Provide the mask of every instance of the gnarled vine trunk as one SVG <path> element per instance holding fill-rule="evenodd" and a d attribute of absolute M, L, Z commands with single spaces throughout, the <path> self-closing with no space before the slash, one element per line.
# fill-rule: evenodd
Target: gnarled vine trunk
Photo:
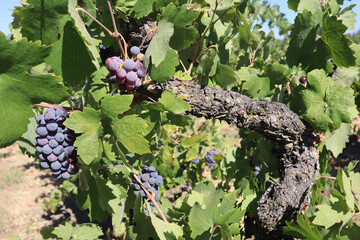
<path fill-rule="evenodd" d="M 148 85 L 140 90 L 154 98 L 159 98 L 163 90 L 170 90 L 190 104 L 190 109 L 188 113 L 194 116 L 223 120 L 230 124 L 242 128 L 257 131 L 275 143 L 280 163 L 280 180 L 267 189 L 258 202 L 257 214 L 255 218 L 246 220 L 246 235 L 254 236 L 258 239 L 286 239 L 282 232 L 285 221 L 292 221 L 298 212 L 306 205 L 310 204 L 311 190 L 317 173 L 319 169 L 318 158 L 318 151 L 314 144 L 314 136 L 306 128 L 304 124 L 297 115 L 289 109 L 284 104 L 275 102 L 271 103 L 266 100 L 255 100 L 235 92 L 221 90 L 192 83 L 171 79 L 165 83 Z"/>

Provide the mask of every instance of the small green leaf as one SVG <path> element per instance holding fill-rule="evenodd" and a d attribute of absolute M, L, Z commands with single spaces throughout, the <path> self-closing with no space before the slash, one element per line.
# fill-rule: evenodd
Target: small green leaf
<path fill-rule="evenodd" d="M 346 144 L 349 140 L 349 136 L 351 133 L 351 126 L 350 124 L 342 123 L 340 127 L 340 128 L 335 130 L 332 135 L 328 136 L 327 137 L 328 134 L 324 135 L 326 136 L 325 144 L 326 148 L 332 152 L 335 158 L 336 157 L 341 153 L 344 151 L 343 150 L 346 146 Z"/>
<path fill-rule="evenodd" d="M 313 221 L 313 223 L 320 226 L 325 226 L 323 227 L 328 228 L 337 223 L 340 221 L 346 220 L 349 216 L 348 216 L 342 212 L 338 212 L 334 210 L 328 205 L 323 204 L 317 206 L 317 212 L 315 213 L 315 217 Z"/>
<path fill-rule="evenodd" d="M 166 237 L 170 235 L 177 237 L 174 239 L 177 239 L 183 235 L 183 233 L 182 228 L 178 225 L 174 223 L 166 223 L 158 218 L 151 212 L 150 213 L 150 218 L 153 226 L 160 240 L 167 240 L 170 238 Z"/>
<path fill-rule="evenodd" d="M 100 112 L 90 108 L 84 108 L 82 112 L 78 111 L 68 119 L 64 123 L 67 127 L 75 131 L 75 133 L 82 134 L 77 137 L 75 143 L 74 141 L 74 146 L 77 147 L 77 154 L 85 164 L 89 165 L 94 161 L 99 160 L 102 154 L 103 150 L 102 141 L 103 129 L 101 121 L 101 114 Z"/>
<path fill-rule="evenodd" d="M 351 190 L 351 181 L 350 179 L 344 171 L 342 175 L 342 180 L 344 189 L 345 197 L 347 205 L 348 206 L 350 210 L 354 211 L 355 203 L 354 195 L 353 194 Z"/>
<path fill-rule="evenodd" d="M 190 108 L 189 104 L 186 102 L 180 97 L 176 97 L 174 93 L 168 90 L 167 90 L 162 93 L 161 98 L 159 98 L 158 102 L 164 105 L 166 109 L 167 110 L 175 114 L 179 114 L 189 110 Z"/>
<path fill-rule="evenodd" d="M 207 208 L 206 209 L 202 209 L 199 203 L 197 202 L 196 201 L 190 212 L 189 219 L 189 225 L 191 229 L 191 238 L 194 239 L 206 231 L 210 230 L 210 228 L 214 225 L 213 218 L 213 211 L 216 211 L 216 208 L 211 209 Z"/>
<path fill-rule="evenodd" d="M 347 68 L 342 67 L 338 67 L 334 72 L 332 76 L 332 78 L 336 84 L 343 84 L 347 86 L 351 85 L 357 78 L 360 68 L 352 66 Z"/>
<path fill-rule="evenodd" d="M 167 20 L 162 20 L 158 22 L 158 27 L 154 36 L 151 41 L 147 50 L 146 49 L 145 58 L 145 66 L 149 65 L 150 56 L 151 58 L 152 63 L 154 63 L 156 67 L 165 59 L 167 52 L 168 52 L 170 39 L 174 32 L 173 24 L 166 21 Z"/>
<path fill-rule="evenodd" d="M 237 80 L 236 75 L 233 69 L 230 67 L 224 64 L 218 63 L 217 66 L 216 70 L 216 74 L 213 77 L 216 83 L 223 88 L 229 90 L 237 83 Z"/>
<path fill-rule="evenodd" d="M 58 237 L 58 239 L 70 240 L 71 239 L 92 240 L 99 239 L 100 236 L 103 236 L 103 233 L 101 229 L 98 225 L 94 224 L 88 223 L 81 224 L 77 226 L 74 226 L 66 222 L 64 225 L 60 225 L 53 230 L 52 233 Z"/>
<path fill-rule="evenodd" d="M 297 225 L 296 223 L 292 223 L 286 222 L 287 227 L 284 227 L 284 231 L 283 229 L 284 234 L 296 237 L 297 238 L 307 239 L 316 240 L 322 240 L 323 238 L 320 233 L 315 226 L 313 226 L 307 218 L 303 216 L 298 213 L 297 218 Z"/>
<path fill-rule="evenodd" d="M 356 194 L 360 194 L 360 184 L 358 184 L 360 181 L 360 174 L 359 172 L 355 173 L 356 172 L 351 172 L 349 173 L 351 181 L 352 191 L 353 192 Z"/>
<path fill-rule="evenodd" d="M 145 16 L 147 16 L 152 12 L 153 8 L 152 6 L 155 0 L 137 0 L 137 1 L 134 6 L 132 10 L 136 11 L 135 12 L 135 17 L 137 18 L 141 18 Z"/>

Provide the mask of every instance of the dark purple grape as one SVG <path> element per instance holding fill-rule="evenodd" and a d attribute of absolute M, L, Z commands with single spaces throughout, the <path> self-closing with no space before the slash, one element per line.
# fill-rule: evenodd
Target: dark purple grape
<path fill-rule="evenodd" d="M 138 195 L 140 191 L 138 190 L 137 190 L 132 191 L 134 192 L 135 196 L 137 196 Z"/>
<path fill-rule="evenodd" d="M 158 176 L 157 175 L 155 184 L 158 186 L 162 185 L 163 184 L 163 180 L 162 176 Z"/>
<path fill-rule="evenodd" d="M 38 152 L 41 153 L 43 152 L 43 147 L 39 146 L 37 146 L 35 147 Z"/>
<path fill-rule="evenodd" d="M 64 152 L 68 153 L 67 154 L 67 155 L 71 155 L 73 152 L 75 148 L 73 146 L 69 146 L 64 148 Z"/>
<path fill-rule="evenodd" d="M 53 149 L 53 153 L 57 155 L 60 155 L 64 150 L 63 146 L 62 145 L 58 145 L 57 147 Z"/>
<path fill-rule="evenodd" d="M 74 165 L 76 164 L 69 164 L 68 170 L 67 171 L 71 174 L 73 174 L 77 172 L 78 170 L 78 168 Z"/>
<path fill-rule="evenodd" d="M 129 71 L 126 75 L 127 82 L 128 81 L 131 83 L 135 83 L 138 78 L 138 77 L 137 73 L 133 71 Z"/>
<path fill-rule="evenodd" d="M 53 150 L 52 149 L 48 144 L 44 146 L 42 150 L 43 153 L 47 155 L 51 154 Z"/>
<path fill-rule="evenodd" d="M 140 190 L 141 188 L 139 184 L 134 184 L 134 189 L 136 190 Z"/>
<path fill-rule="evenodd" d="M 140 48 L 136 46 L 132 46 L 134 47 L 131 47 L 130 51 L 133 56 L 135 56 L 139 54 L 140 52 Z"/>
<path fill-rule="evenodd" d="M 48 112 L 44 114 L 44 117 L 47 122 L 50 120 L 56 120 L 56 118 L 55 111 L 51 112 Z"/>
<path fill-rule="evenodd" d="M 57 133 L 55 136 L 55 140 L 59 142 L 60 143 L 64 141 L 65 137 L 63 133 Z"/>
<path fill-rule="evenodd" d="M 61 116 L 66 117 L 68 116 L 67 111 L 66 109 L 62 108 L 58 108 L 55 112 L 57 116 Z"/>
<path fill-rule="evenodd" d="M 141 180 L 144 182 L 148 181 L 150 177 L 149 174 L 146 173 L 142 175 Z"/>
<path fill-rule="evenodd" d="M 48 163 L 46 161 L 42 161 L 41 160 L 40 165 L 42 168 L 46 169 L 50 167 Z"/>
<path fill-rule="evenodd" d="M 44 116 L 43 115 L 39 115 L 36 117 L 36 121 L 39 125 L 43 119 L 44 121 Z"/>
<path fill-rule="evenodd" d="M 145 69 L 142 68 L 138 70 L 137 73 L 140 78 L 144 78 L 146 75 L 147 74 Z"/>
<path fill-rule="evenodd" d="M 151 172 L 150 175 L 151 177 L 156 178 L 158 176 L 158 172 L 154 171 L 156 172 Z"/>
<path fill-rule="evenodd" d="M 154 166 L 149 166 L 147 171 L 150 172 L 156 172 L 156 170 Z"/>
<path fill-rule="evenodd" d="M 135 67 L 135 62 L 133 60 L 129 59 L 125 61 L 123 65 L 123 68 L 127 71 L 132 71 Z"/>
<path fill-rule="evenodd" d="M 127 74 L 126 70 L 122 68 L 118 69 L 116 72 L 116 76 L 121 79 L 125 78 Z"/>
<path fill-rule="evenodd" d="M 62 174 L 62 178 L 65 179 L 70 179 L 71 178 L 71 174 L 70 174 L 67 172 L 63 172 Z"/>
<path fill-rule="evenodd" d="M 47 160 L 50 162 L 54 162 L 58 160 L 57 154 L 56 156 L 54 153 L 52 153 L 47 156 Z"/>
<path fill-rule="evenodd" d="M 56 162 L 51 163 L 50 168 L 51 166 L 51 169 L 56 171 L 60 169 L 61 167 L 61 165 L 59 161 L 54 161 Z"/>
<path fill-rule="evenodd" d="M 46 127 L 41 125 L 39 125 L 36 129 L 36 133 L 41 136 L 46 136 L 48 135 L 48 131 Z"/>
<path fill-rule="evenodd" d="M 57 139 L 51 139 L 48 144 L 50 144 L 48 145 L 52 148 L 56 148 L 59 144 L 56 140 Z"/>
<path fill-rule="evenodd" d="M 62 167 L 66 168 L 66 171 L 69 165 L 69 162 L 67 161 L 65 161 L 61 163 Z"/>
<path fill-rule="evenodd" d="M 69 142 L 67 141 L 63 141 L 62 143 L 63 147 L 67 147 L 70 146 Z"/>
<path fill-rule="evenodd" d="M 148 180 L 149 184 L 154 185 L 156 181 L 157 180 L 153 177 L 152 177 Z"/>
<path fill-rule="evenodd" d="M 143 68 L 143 64 L 139 61 L 135 61 L 135 64 L 134 71 L 138 71 L 138 70 Z"/>
<path fill-rule="evenodd" d="M 44 115 L 48 113 L 51 113 L 55 114 L 55 110 L 52 108 L 48 108 L 44 111 Z"/>
<path fill-rule="evenodd" d="M 109 83 L 113 84 L 118 82 L 118 79 L 116 75 L 111 75 L 107 78 Z"/>
<path fill-rule="evenodd" d="M 110 62 L 108 66 L 108 68 L 109 72 L 113 73 L 117 73 L 116 72 L 119 68 L 119 64 L 115 62 Z"/>
<path fill-rule="evenodd" d="M 300 82 L 300 83 L 304 84 L 307 83 L 307 79 L 306 76 L 301 76 L 299 80 Z"/>
<path fill-rule="evenodd" d="M 155 195 L 155 200 L 158 201 L 160 200 L 160 196 L 157 192 Z"/>
<path fill-rule="evenodd" d="M 140 79 L 138 78 L 135 83 L 134 86 L 135 84 L 135 88 L 136 88 L 140 87 L 142 83 Z"/>
<path fill-rule="evenodd" d="M 36 138 L 36 142 L 39 146 L 43 146 L 47 144 L 48 144 L 49 140 L 45 137 L 38 137 Z"/>

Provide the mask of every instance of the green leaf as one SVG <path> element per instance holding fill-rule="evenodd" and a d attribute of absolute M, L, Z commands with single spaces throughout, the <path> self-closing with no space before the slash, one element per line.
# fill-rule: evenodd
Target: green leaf
<path fill-rule="evenodd" d="M 228 226 L 225 224 L 221 224 L 220 226 L 220 230 L 222 238 L 222 239 L 226 240 L 230 240 L 232 239 L 232 235 L 230 231 Z"/>
<path fill-rule="evenodd" d="M 59 103 L 69 98 L 65 88 L 61 82 L 61 78 L 56 76 L 44 73 L 40 75 L 28 73 L 31 68 L 38 65 L 43 62 L 43 59 L 47 57 L 50 49 L 40 45 L 40 42 L 29 42 L 25 39 L 16 42 L 7 40 L 4 34 L 0 33 L 0 89 L 0 124 L 7 127 L 1 129 L 0 136 L 0 147 L 4 147 L 10 145 L 16 141 L 26 130 L 29 122 L 29 118 L 35 116 L 30 105 L 42 102 Z M 26 57 L 23 56 L 26 52 Z"/>
<path fill-rule="evenodd" d="M 264 98 L 268 96 L 274 92 L 274 91 L 271 90 L 270 84 L 270 80 L 268 77 L 252 76 L 251 78 L 247 79 L 247 80 L 243 85 L 243 94 L 244 94 L 251 97 L 255 99 L 259 99 Z"/>
<path fill-rule="evenodd" d="M 360 181 L 360 173 L 350 172 L 349 175 L 350 175 L 352 190 L 355 194 L 360 194 L 360 184 L 358 184 Z"/>
<path fill-rule="evenodd" d="M 49 64 L 50 64 L 55 73 L 56 74 L 62 76 L 67 84 L 71 86 L 75 86 L 86 80 L 86 77 L 92 73 L 95 69 L 92 64 L 91 57 L 88 52 L 83 40 L 78 34 L 74 28 L 73 23 L 69 20 L 65 25 L 62 32 L 61 37 L 53 46 L 51 49 L 50 55 L 44 60 Z"/>
<path fill-rule="evenodd" d="M 201 13 L 198 11 L 194 11 L 191 7 L 189 10 L 185 4 L 180 7 L 176 7 L 172 2 L 163 10 L 162 15 L 162 19 L 165 19 L 174 24 L 174 33 L 170 40 L 170 45 L 173 49 L 177 50 L 181 50 L 186 48 L 190 46 L 194 42 L 196 37 L 198 33 L 197 29 L 193 26 L 192 27 L 193 23 L 199 15 Z"/>
<path fill-rule="evenodd" d="M 101 104 L 101 110 L 104 116 L 111 119 L 116 119 L 118 115 L 123 113 L 130 109 L 130 106 L 133 100 L 133 95 L 130 94 L 126 95 L 121 95 L 119 94 L 114 96 L 110 95 L 106 95 Z"/>
<path fill-rule="evenodd" d="M 323 239 L 319 231 L 310 222 L 306 217 L 302 216 L 298 213 L 297 216 L 297 225 L 296 223 L 292 223 L 286 222 L 287 227 L 286 225 L 283 230 L 284 234 L 292 236 L 299 238 L 315 240 L 321 240 Z"/>
<path fill-rule="evenodd" d="M 153 226 L 160 240 L 168 240 L 169 235 L 177 237 L 174 239 L 177 239 L 183 235 L 183 233 L 182 228 L 178 225 L 174 223 L 166 223 L 158 218 L 151 212 L 150 213 L 150 218 Z"/>
<path fill-rule="evenodd" d="M 167 20 L 162 20 L 158 22 L 158 27 L 154 36 L 151 41 L 147 50 L 146 49 L 145 58 L 145 66 L 149 65 L 150 56 L 151 58 L 152 63 L 154 63 L 156 67 L 165 59 L 167 52 L 168 52 L 170 39 L 174 32 L 173 24 L 166 21 Z"/>
<path fill-rule="evenodd" d="M 216 70 L 216 74 L 213 77 L 216 83 L 223 88 L 229 90 L 237 83 L 237 80 L 236 75 L 233 69 L 230 67 L 224 64 L 222 64 L 218 62 Z"/>
<path fill-rule="evenodd" d="M 288 80 L 286 74 L 286 73 L 288 69 L 283 65 L 278 63 L 275 63 L 266 65 L 264 70 L 266 75 L 270 78 L 272 84 L 285 84 Z"/>
<path fill-rule="evenodd" d="M 354 101 L 353 90 L 340 84 L 335 84 L 331 78 L 327 77 L 323 70 L 314 70 L 307 75 L 307 78 L 310 88 L 306 88 L 302 86 L 298 86 L 294 91 L 294 97 L 291 101 L 290 105 L 292 110 L 299 114 L 301 117 L 312 125 L 316 131 L 323 132 L 327 131 L 332 131 L 340 127 L 341 123 L 351 123 L 352 119 L 357 116 L 357 112 L 355 108 Z"/>
<path fill-rule="evenodd" d="M 351 4 L 351 5 L 347 7 L 343 10 L 341 12 L 338 17 L 338 19 L 342 21 L 342 25 L 343 24 L 350 30 L 354 30 L 354 25 L 356 21 L 356 18 L 357 14 L 350 10 L 357 5 L 355 4 Z"/>
<path fill-rule="evenodd" d="M 62 32 L 62 29 L 66 22 L 70 19 L 68 14 L 67 7 L 67 1 L 59 0 L 48 1 L 42 0 L 43 1 L 35 0 L 27 0 L 27 4 L 21 9 L 20 14 L 22 17 L 20 24 L 21 28 L 21 34 L 25 37 L 32 41 L 41 40 L 43 44 L 50 45 L 58 40 L 58 34 Z"/>
<path fill-rule="evenodd" d="M 357 78 L 360 68 L 358 67 L 351 66 L 347 68 L 342 67 L 338 67 L 334 72 L 332 76 L 332 78 L 336 84 L 343 84 L 347 86 L 351 85 Z"/>
<path fill-rule="evenodd" d="M 152 6 L 155 0 L 138 0 L 135 4 L 132 10 L 136 11 L 135 12 L 135 17 L 137 18 L 141 18 L 145 16 L 147 16 L 152 12 L 153 8 Z"/>
<path fill-rule="evenodd" d="M 157 67 L 155 66 L 151 66 L 150 75 L 152 80 L 154 80 L 160 83 L 165 82 L 170 79 L 170 77 L 175 75 L 176 68 L 179 64 L 179 61 L 178 56 L 175 51 L 176 50 L 170 49 L 169 49 L 164 60 Z"/>
<path fill-rule="evenodd" d="M 162 93 L 161 98 L 159 98 L 158 102 L 164 105 L 166 109 L 167 110 L 175 114 L 179 114 L 184 112 L 190 110 L 190 108 L 189 104 L 180 97 L 176 97 L 174 93 L 169 90 L 167 90 Z"/>
<path fill-rule="evenodd" d="M 101 236 L 103 236 L 103 233 L 101 229 L 98 225 L 94 224 L 88 223 L 81 224 L 77 226 L 74 226 L 66 222 L 64 225 L 60 225 L 53 230 L 52 233 L 58 237 L 58 239 L 69 240 L 74 239 L 89 240 L 93 240 L 97 239 Z"/>
<path fill-rule="evenodd" d="M 299 12 L 303 12 L 306 9 L 311 12 L 315 12 L 319 9 L 321 9 L 321 2 L 317 0 L 301 0 L 298 5 L 297 9 Z"/>
<path fill-rule="evenodd" d="M 190 212 L 189 219 L 189 225 L 191 229 L 191 235 L 190 235 L 192 239 L 195 239 L 195 237 L 200 235 L 204 232 L 209 230 L 214 224 L 213 216 L 214 212 L 218 212 L 217 211 L 217 208 L 215 208 L 209 209 L 211 208 L 202 209 L 199 203 L 197 202 L 196 201 Z"/>
<path fill-rule="evenodd" d="M 77 0 L 69 0 L 68 3 L 68 11 L 73 22 L 76 30 L 81 38 L 82 38 L 87 48 L 89 55 L 91 58 L 93 64 L 97 69 L 101 67 L 100 66 L 98 60 L 100 57 L 100 55 L 96 45 L 93 39 L 88 32 L 83 21 L 80 17 L 79 14 L 76 13 L 75 9 L 77 6 Z"/>
<path fill-rule="evenodd" d="M 78 111 L 68 119 L 64 123 L 68 128 L 74 130 L 78 134 L 82 134 L 77 137 L 75 143 L 74 141 L 74 146 L 77 147 L 77 153 L 80 158 L 84 163 L 88 165 L 95 161 L 99 160 L 101 158 L 103 150 L 102 141 L 103 129 L 101 121 L 101 113 L 91 108 L 87 108 L 85 107 L 82 112 Z"/>
<path fill-rule="evenodd" d="M 142 119 L 134 115 L 128 115 L 118 119 L 113 119 L 110 124 L 116 138 L 129 152 L 134 153 L 143 154 L 150 153 L 149 143 L 143 136 L 142 132 L 146 130 L 147 126 L 146 122 Z"/>
<path fill-rule="evenodd" d="M 249 43 L 251 35 L 250 27 L 245 17 L 240 11 L 236 11 L 236 13 L 238 17 L 237 27 L 239 34 L 239 38 L 240 46 L 242 49 L 246 49 Z"/>
<path fill-rule="evenodd" d="M 344 34 L 347 29 L 346 25 L 343 25 L 341 20 L 339 20 L 334 16 L 329 17 L 325 16 L 322 21 L 322 32 L 321 39 L 327 47 L 333 61 L 337 66 L 342 67 L 347 67 L 355 65 L 355 58 L 352 51 L 350 47 L 351 41 Z"/>
<path fill-rule="evenodd" d="M 317 206 L 317 212 L 315 213 L 315 217 L 313 221 L 313 223 L 320 226 L 325 226 L 323 227 L 328 228 L 330 227 L 339 221 L 343 221 L 347 219 L 350 216 L 348 216 L 342 212 L 338 212 L 334 210 L 328 205 L 323 204 Z"/>
<path fill-rule="evenodd" d="M 20 149 L 23 154 L 25 153 L 30 157 L 36 158 L 37 156 L 37 150 L 34 148 L 36 147 L 34 141 L 34 139 L 38 136 L 35 131 L 38 125 L 37 124 L 35 118 L 30 118 L 30 122 L 27 127 L 27 131 L 18 139 L 17 144 L 18 144 Z"/>
<path fill-rule="evenodd" d="M 342 177 L 343 188 L 347 205 L 348 206 L 350 210 L 354 211 L 355 203 L 354 195 L 352 194 L 351 185 L 351 181 L 350 179 L 342 169 L 343 172 Z"/>
<path fill-rule="evenodd" d="M 332 152 L 335 158 L 336 157 L 341 153 L 344 151 L 343 150 L 346 146 L 346 144 L 349 140 L 349 136 L 351 133 L 351 124 L 342 123 L 341 124 L 340 128 L 335 130 L 332 135 L 328 136 L 327 137 L 328 134 L 324 135 L 326 136 L 325 144 L 326 148 Z"/>

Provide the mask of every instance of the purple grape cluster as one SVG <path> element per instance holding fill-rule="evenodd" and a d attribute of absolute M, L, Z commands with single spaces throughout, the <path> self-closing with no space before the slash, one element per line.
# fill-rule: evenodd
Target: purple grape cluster
<path fill-rule="evenodd" d="M 133 57 L 132 59 L 123 60 L 118 57 L 114 57 L 108 58 L 105 62 L 105 64 L 109 72 L 110 72 L 107 77 L 108 82 L 112 84 L 118 83 L 120 89 L 132 90 L 141 86 L 142 82 L 141 79 L 145 77 L 147 73 L 142 63 L 144 59 L 144 54 L 140 53 L 140 48 L 134 45 L 130 50 Z"/>
<path fill-rule="evenodd" d="M 215 150 L 209 150 L 206 154 L 205 159 L 206 157 L 206 160 L 208 163 L 209 168 L 212 169 L 214 168 L 216 161 L 215 163 L 214 156 L 219 154 L 219 152 Z"/>
<path fill-rule="evenodd" d="M 160 199 L 159 190 L 159 186 L 163 184 L 163 180 L 162 176 L 159 175 L 154 166 L 148 166 L 144 165 L 142 168 L 142 175 L 140 174 L 137 176 L 142 182 L 145 188 L 149 193 L 153 194 L 155 200 L 157 201 Z M 135 177 L 132 182 L 132 186 L 134 190 L 134 194 L 137 195 L 140 193 L 143 199 L 148 199 L 147 195 L 136 180 Z M 150 206 L 152 212 L 154 207 L 155 207 L 154 203 L 150 201 Z M 146 210 L 145 208 L 145 212 L 146 214 Z"/>
<path fill-rule="evenodd" d="M 44 114 L 36 117 L 36 121 L 38 124 L 36 132 L 39 136 L 35 138 L 36 149 L 39 153 L 39 157 L 41 160 L 40 164 L 42 168 L 50 168 L 52 173 L 55 178 L 69 179 L 71 175 L 77 173 L 78 169 L 76 165 L 77 160 L 76 157 L 76 149 L 73 145 L 75 138 L 74 132 L 63 125 L 63 123 L 68 116 L 67 112 L 63 107 L 56 110 L 52 108 L 49 108 L 45 110 Z"/>

